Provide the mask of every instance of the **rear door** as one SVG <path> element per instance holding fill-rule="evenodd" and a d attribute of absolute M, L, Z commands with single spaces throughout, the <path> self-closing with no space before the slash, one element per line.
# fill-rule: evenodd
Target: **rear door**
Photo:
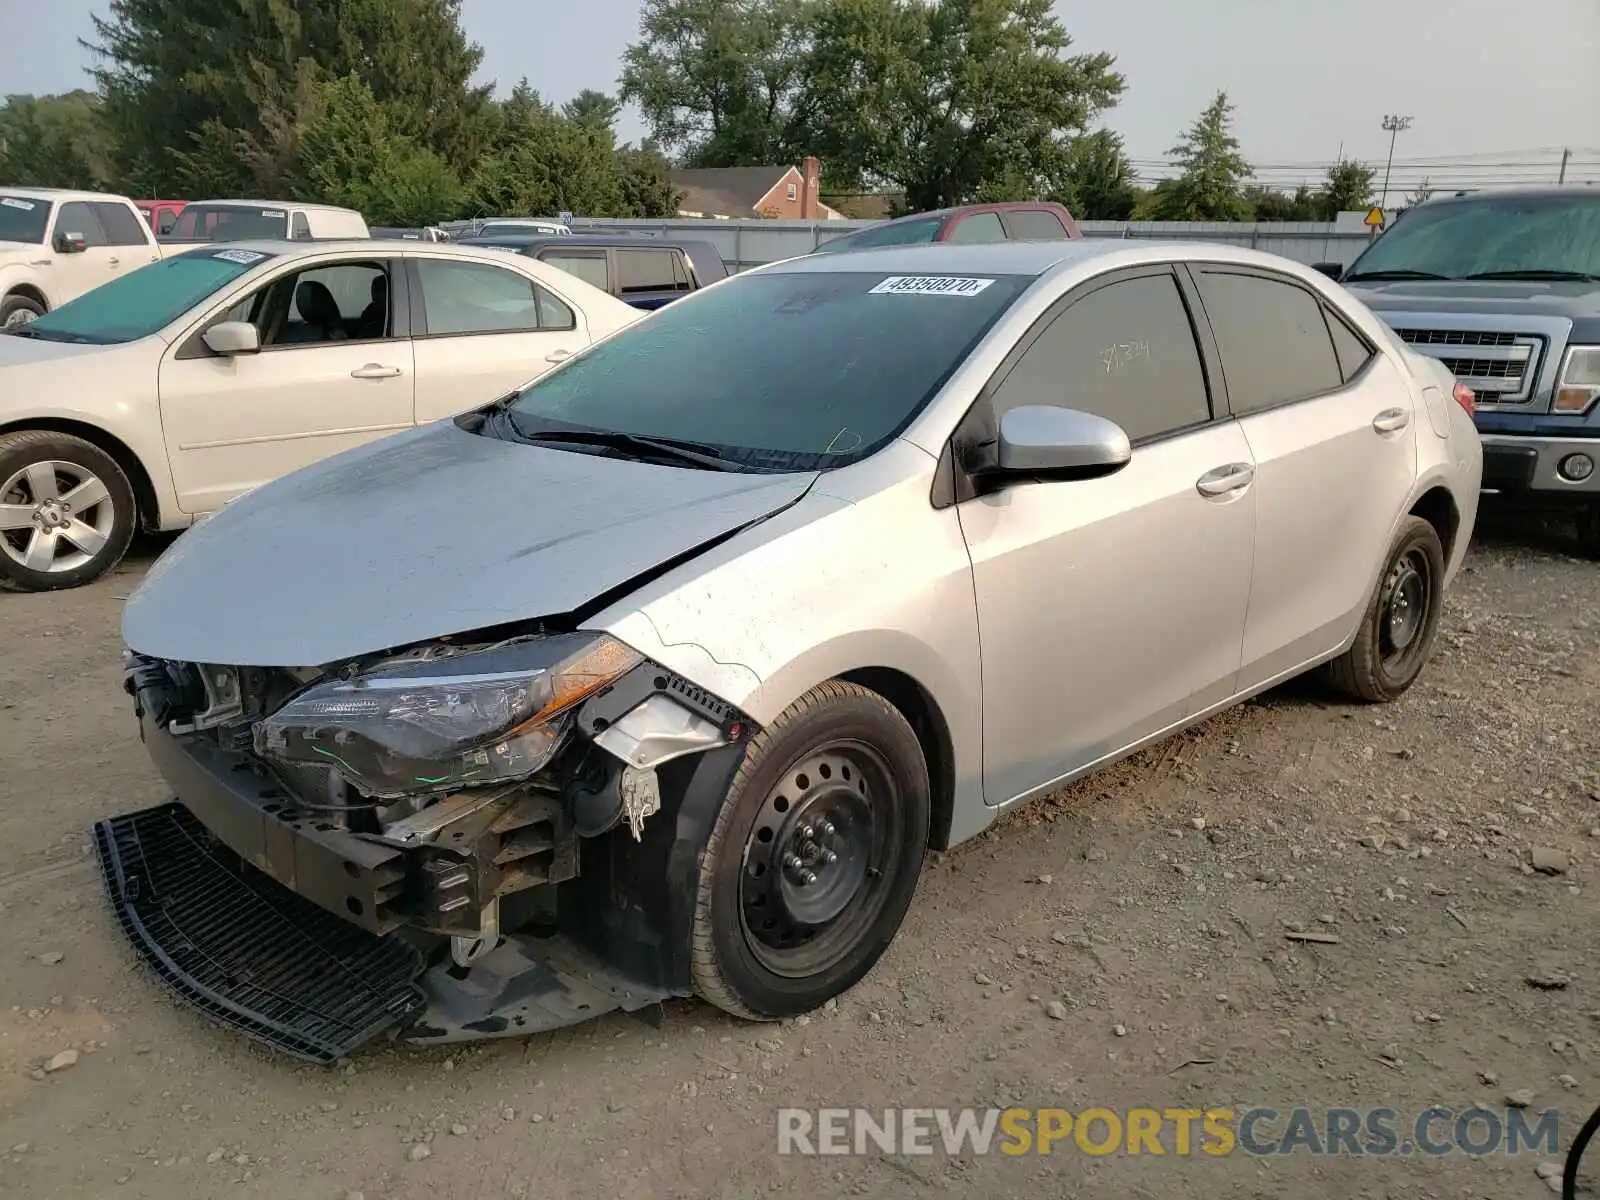
<path fill-rule="evenodd" d="M 519 271 L 490 264 L 419 255 L 409 260 L 413 291 L 414 348 L 417 376 L 415 420 L 423 424 L 487 403 L 536 378 L 565 357 L 589 345 L 587 326 L 579 309 Z"/>
<path fill-rule="evenodd" d="M 1415 417 L 1409 386 L 1396 367 L 1309 288 L 1288 276 L 1244 268 L 1196 263 L 1191 268 L 1220 354 L 1230 408 L 1244 432 L 1256 464 L 1258 528 L 1240 682 L 1241 691 L 1280 678 L 1337 649 L 1350 634 L 1366 605 L 1416 474 Z"/>
<path fill-rule="evenodd" d="M 380 257 L 321 264 L 279 274 L 206 323 L 241 319 L 255 323 L 263 341 L 260 354 L 221 358 L 206 349 L 198 331 L 167 352 L 160 371 L 159 386 L 163 430 L 182 509 L 190 513 L 209 512 L 250 489 L 339 452 L 412 426 L 414 373 L 403 278 L 395 260 Z"/>

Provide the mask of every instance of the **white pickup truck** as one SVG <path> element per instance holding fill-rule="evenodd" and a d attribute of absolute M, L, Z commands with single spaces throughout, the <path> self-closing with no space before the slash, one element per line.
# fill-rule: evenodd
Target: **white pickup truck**
<path fill-rule="evenodd" d="M 185 206 L 169 233 L 161 235 L 160 241 L 166 245 L 248 240 L 337 240 L 370 237 L 370 232 L 363 216 L 354 210 L 336 206 L 288 201 L 234 199 L 192 201 Z"/>
<path fill-rule="evenodd" d="M 155 236 L 132 201 L 122 196 L 81 191 L 0 187 L 0 328 L 19 326 L 118 276 L 163 257 Z"/>

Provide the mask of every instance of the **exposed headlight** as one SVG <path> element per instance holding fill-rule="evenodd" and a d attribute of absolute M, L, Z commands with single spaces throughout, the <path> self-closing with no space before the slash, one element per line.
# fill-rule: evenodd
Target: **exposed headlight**
<path fill-rule="evenodd" d="M 1551 411 L 1563 413 L 1586 413 L 1600 395 L 1600 346 L 1572 346 L 1567 350 Z"/>
<path fill-rule="evenodd" d="M 314 685 L 254 727 L 256 753 L 281 763 L 333 766 L 364 794 L 381 798 L 501 782 L 529 776 L 549 762 L 566 733 L 571 709 L 642 661 L 639 653 L 604 634 L 579 633 L 537 638 Z"/>

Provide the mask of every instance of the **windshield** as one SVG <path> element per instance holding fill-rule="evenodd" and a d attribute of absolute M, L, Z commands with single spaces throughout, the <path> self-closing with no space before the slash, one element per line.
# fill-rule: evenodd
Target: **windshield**
<path fill-rule="evenodd" d="M 151 335 L 273 255 L 253 250 L 229 249 L 190 252 L 144 266 L 104 284 L 13 330 L 16 335 L 44 340 L 96 344 L 123 344 Z"/>
<path fill-rule="evenodd" d="M 910 422 L 1033 278 L 1014 275 L 981 279 L 889 276 L 882 272 L 766 272 L 738 278 L 662 309 L 527 387 L 508 407 L 519 432 L 532 436 L 546 425 L 690 441 L 714 448 L 730 462 L 756 469 L 812 470 L 840 466 L 872 454 Z"/>
<path fill-rule="evenodd" d="M 833 252 L 874 247 L 929 243 L 933 242 L 944 220 L 941 216 L 921 219 L 891 222 L 865 229 L 857 233 L 825 242 L 818 247 L 818 252 Z"/>
<path fill-rule="evenodd" d="M 535 222 L 490 222 L 481 227 L 475 236 L 505 236 L 509 235 L 536 236 L 563 236 L 571 233 L 566 227 L 556 224 L 543 224 Z"/>
<path fill-rule="evenodd" d="M 51 202 L 22 197 L 0 194 L 0 240 L 32 244 L 42 244 L 52 206 Z"/>
<path fill-rule="evenodd" d="M 1351 266 L 1347 280 L 1374 273 L 1403 272 L 1457 279 L 1488 274 L 1512 277 L 1518 274 L 1555 272 L 1600 277 L 1600 192 L 1591 195 L 1558 194 L 1471 198 L 1415 207 L 1382 236 Z"/>
<path fill-rule="evenodd" d="M 278 239 L 287 237 L 288 222 L 286 209 L 265 207 L 206 204 L 190 204 L 184 208 L 170 234 L 171 238 L 209 241 Z"/>

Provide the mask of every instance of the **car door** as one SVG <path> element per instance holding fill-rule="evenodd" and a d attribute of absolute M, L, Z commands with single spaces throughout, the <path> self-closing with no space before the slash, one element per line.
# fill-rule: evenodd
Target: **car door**
<path fill-rule="evenodd" d="M 975 407 L 995 422 L 1016 405 L 1056 405 L 1095 413 L 1121 424 L 1134 446 L 1128 466 L 1099 480 L 1033 482 L 966 501 L 957 507 L 972 560 L 982 658 L 985 795 L 993 805 L 1029 794 L 1150 736 L 1231 695 L 1239 667 L 1257 510 L 1248 447 L 1236 423 L 1213 420 L 1208 381 L 1188 298 L 1171 267 L 1153 267 L 1108 275 L 1067 296 L 1024 338 Z"/>
<path fill-rule="evenodd" d="M 90 202 L 70 201 L 58 205 L 51 240 L 56 249 L 53 254 L 51 303 L 58 306 L 108 281 L 114 273 L 112 260 L 119 256 L 108 243 L 108 235 Z M 62 252 L 59 248 L 61 236 L 72 238 L 81 236 L 85 248 L 72 252 Z"/>
<path fill-rule="evenodd" d="M 486 263 L 419 255 L 409 259 L 418 300 L 412 308 L 415 325 L 414 350 L 417 376 L 416 417 L 418 424 L 446 417 L 491 401 L 532 380 L 568 355 L 589 345 L 586 325 L 578 310 L 522 272 Z"/>
<path fill-rule="evenodd" d="M 181 508 L 190 513 L 209 513 L 244 492 L 334 454 L 412 426 L 414 374 L 404 276 L 393 258 L 326 260 L 278 274 L 229 307 L 214 314 L 166 354 L 160 370 L 159 391 L 163 429 Z M 258 354 L 224 357 L 210 352 L 201 338 L 204 328 L 222 320 L 250 320 L 260 332 L 262 347 Z"/>
<path fill-rule="evenodd" d="M 1258 533 L 1239 687 L 1253 688 L 1292 672 L 1340 647 L 1366 605 L 1416 473 L 1415 418 L 1409 385 L 1397 368 L 1309 287 L 1285 275 L 1231 266 L 1196 264 L 1191 269 L 1219 351 L 1230 407 L 1247 438 L 1256 466 Z"/>
<path fill-rule="evenodd" d="M 109 265 L 113 276 L 122 274 L 151 262 L 159 261 L 160 255 L 152 242 L 149 228 L 132 207 L 118 202 L 96 202 L 91 205 L 106 235 L 106 241 L 111 250 Z"/>

